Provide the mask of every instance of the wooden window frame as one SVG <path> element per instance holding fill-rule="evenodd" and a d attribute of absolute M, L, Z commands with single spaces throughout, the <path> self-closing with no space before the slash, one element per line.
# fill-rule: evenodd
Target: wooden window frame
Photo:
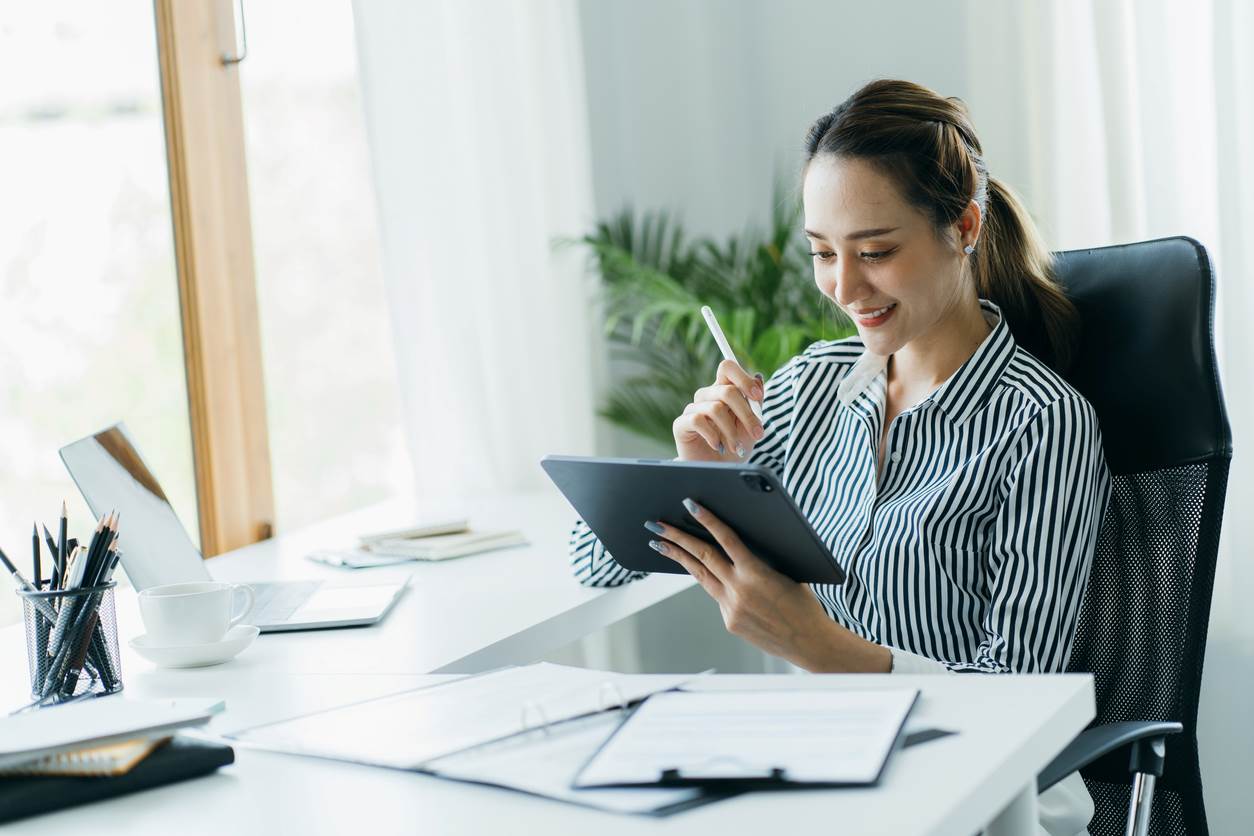
<path fill-rule="evenodd" d="M 222 59 L 235 48 L 235 17 L 230 0 L 154 0 L 173 225 L 202 554 L 207 557 L 264 539 L 273 534 L 274 505 L 246 167 L 242 103 L 238 65 Z"/>

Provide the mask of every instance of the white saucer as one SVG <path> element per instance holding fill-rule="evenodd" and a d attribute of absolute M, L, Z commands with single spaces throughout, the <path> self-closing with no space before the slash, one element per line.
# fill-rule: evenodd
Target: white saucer
<path fill-rule="evenodd" d="M 139 655 L 158 666 L 172 668 L 185 668 L 209 666 L 225 662 L 233 658 L 249 646 L 259 634 L 259 627 L 241 624 L 232 627 L 220 641 L 195 645 L 169 646 L 155 644 L 145 633 L 132 639 L 128 643 Z"/>

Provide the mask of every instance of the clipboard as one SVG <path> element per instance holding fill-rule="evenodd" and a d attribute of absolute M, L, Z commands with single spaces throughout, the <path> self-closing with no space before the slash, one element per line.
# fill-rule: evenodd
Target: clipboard
<path fill-rule="evenodd" d="M 747 790 L 777 788 L 873 786 L 878 783 L 892 753 L 903 745 L 905 724 L 918 699 L 918 689 L 856 690 L 803 689 L 784 691 L 681 691 L 652 695 L 633 710 L 576 775 L 572 786 L 577 789 L 620 787 L 700 787 L 713 790 Z"/>

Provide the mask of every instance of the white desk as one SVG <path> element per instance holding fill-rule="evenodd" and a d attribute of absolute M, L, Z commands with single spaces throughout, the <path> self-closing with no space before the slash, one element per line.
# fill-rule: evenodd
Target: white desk
<path fill-rule="evenodd" d="M 324 631 L 312 640 L 308 633 L 268 634 L 246 653 L 253 662 L 278 670 L 311 673 L 400 673 L 475 672 L 507 664 L 532 661 L 572 641 L 658 603 L 694 583 L 685 576 L 654 576 L 644 582 L 613 589 L 585 589 L 574 582 L 569 567 L 568 536 L 576 515 L 556 490 L 488 499 L 462 511 L 477 528 L 516 528 L 524 532 L 532 545 L 454 560 L 350 571 L 323 566 L 304 558 L 311 550 L 354 544 L 361 533 L 399 527 L 414 518 L 406 501 L 386 504 L 213 558 L 208 566 L 216 579 L 237 581 L 318 577 L 342 583 L 366 582 L 372 579 L 411 576 L 410 587 L 383 623 L 367 628 Z M 133 610 L 122 614 L 124 639 L 143 631 Z M 131 596 L 121 595 L 118 604 L 131 605 Z M 125 659 L 123 672 L 137 669 Z"/>
<path fill-rule="evenodd" d="M 1092 684 L 1087 676 L 891 678 L 891 685 L 913 684 L 925 690 L 916 716 L 961 734 L 911 748 L 895 756 L 880 788 L 750 795 L 656 820 L 596 812 L 492 788 L 464 785 L 401 772 L 237 749 L 237 763 L 214 776 L 16 823 L 6 833 L 246 834 L 375 833 L 471 834 L 560 833 L 606 835 L 627 832 L 757 834 L 785 827 L 790 832 L 969 835 L 992 822 L 995 832 L 1026 833 L 1035 816 L 1035 775 L 1094 716 Z M 432 682 L 429 672 L 477 670 L 511 662 L 524 662 L 661 600 L 692 583 L 684 578 L 658 577 L 610 591 L 578 588 L 567 570 L 565 537 L 572 518 L 559 496 L 534 496 L 487 504 L 473 515 L 476 521 L 518 525 L 532 538 L 532 548 L 413 568 L 414 584 L 384 624 L 371 628 L 262 636 L 252 648 L 227 665 L 191 671 L 158 670 L 124 649 L 122 668 L 127 694 L 137 697 L 210 696 L 226 698 L 227 710 L 210 728 L 222 732 Z M 353 577 L 303 560 L 309 548 L 347 543 L 362 530 L 396 524 L 395 511 L 381 508 L 213 560 L 211 571 L 223 579 L 308 576 Z M 885 676 L 728 676 L 714 678 L 707 687 L 885 687 Z M 0 631 L 0 707 L 19 706 L 25 697 L 24 640 L 19 625 Z M 141 631 L 131 595 L 119 599 L 121 642 Z M 371 569 L 368 578 L 399 571 Z"/>

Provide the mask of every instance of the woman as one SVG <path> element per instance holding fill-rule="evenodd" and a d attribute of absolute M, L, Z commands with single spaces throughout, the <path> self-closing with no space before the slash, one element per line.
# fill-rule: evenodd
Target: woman
<path fill-rule="evenodd" d="M 1050 258 L 1026 212 L 1008 189 L 990 176 L 964 105 L 906 81 L 876 81 L 864 87 L 812 126 L 806 138 L 802 195 L 818 290 L 850 315 L 858 336 L 812 344 L 763 383 L 731 362 L 721 363 L 715 384 L 701 389 L 672 427 L 680 460 L 756 462 L 773 468 L 848 575 L 844 585 L 802 585 L 778 574 L 749 552 L 726 524 L 692 502 L 684 503 L 722 547 L 717 549 L 662 521 L 645 521 L 651 546 L 684 567 L 718 603 L 728 630 L 766 651 L 814 672 L 1058 672 L 1065 669 L 1109 486 L 1095 413 L 1046 363 L 1065 369 L 1075 337 L 1076 312 L 1052 278 Z M 1093 806 L 1077 774 L 1040 797 L 1045 832 L 1072 834 L 1085 830 Z M 587 585 L 617 585 L 640 576 L 616 565 L 581 521 L 572 533 L 572 562 L 577 579 Z M 747 399 L 762 401 L 763 421 L 756 420 Z"/>

